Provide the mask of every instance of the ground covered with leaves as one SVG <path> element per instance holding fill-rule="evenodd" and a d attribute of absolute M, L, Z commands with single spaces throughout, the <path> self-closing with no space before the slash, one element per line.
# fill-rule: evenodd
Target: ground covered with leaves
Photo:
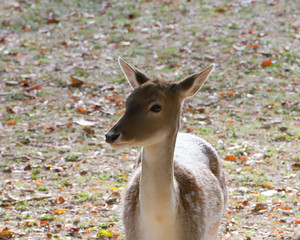
<path fill-rule="evenodd" d="M 113 150 L 104 141 L 104 134 L 123 113 L 125 97 L 130 93 L 130 88 L 117 64 L 117 57 L 121 56 L 154 78 L 176 81 L 214 62 L 217 66 L 209 80 L 195 97 L 185 102 L 182 117 L 181 131 L 194 133 L 210 142 L 217 150 L 222 160 L 228 181 L 229 193 L 229 202 L 219 235 L 220 239 L 299 239 L 300 208 L 299 199 L 299 174 L 300 110 L 299 101 L 300 51 L 300 19 L 299 4 L 298 0 L 282 1 L 277 0 L 259 1 L 246 0 L 224 1 L 142 1 L 138 3 L 132 1 L 22 0 L 1 2 L 0 19 L 0 170 L 0 239 L 124 239 L 120 213 L 120 200 L 128 179 L 133 171 L 138 149 Z"/>

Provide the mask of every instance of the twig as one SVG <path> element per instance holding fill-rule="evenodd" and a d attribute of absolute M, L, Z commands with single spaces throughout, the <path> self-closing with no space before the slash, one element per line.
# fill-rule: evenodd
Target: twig
<path fill-rule="evenodd" d="M 16 92 L 12 91 L 10 92 L 0 92 L 0 96 L 4 96 L 9 95 L 14 93 Z"/>
<path fill-rule="evenodd" d="M 53 197 L 49 195 L 47 196 L 43 196 L 28 198 L 22 200 L 14 201 L 5 200 L 1 202 L 3 203 L 0 204 L 0 207 L 6 207 L 11 205 L 15 205 L 19 203 L 21 203 L 25 201 L 34 201 L 46 199 Z"/>

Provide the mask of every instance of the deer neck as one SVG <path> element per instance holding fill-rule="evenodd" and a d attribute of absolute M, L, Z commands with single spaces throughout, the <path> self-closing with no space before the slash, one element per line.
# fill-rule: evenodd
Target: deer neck
<path fill-rule="evenodd" d="M 144 228 L 150 234 L 145 233 L 145 239 L 176 239 L 176 237 L 171 237 L 174 233 L 177 210 L 177 203 L 176 184 L 174 178 L 174 167 L 173 160 L 177 131 L 174 131 L 174 133 L 170 134 L 165 140 L 159 143 L 144 147 L 142 154 L 142 170 L 140 190 L 141 215 Z"/>

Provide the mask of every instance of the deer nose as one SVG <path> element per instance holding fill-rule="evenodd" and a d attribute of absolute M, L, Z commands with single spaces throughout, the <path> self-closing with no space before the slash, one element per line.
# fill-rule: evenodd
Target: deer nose
<path fill-rule="evenodd" d="M 120 135 L 119 133 L 109 132 L 105 134 L 105 141 L 108 143 L 112 143 L 116 140 L 117 140 Z"/>

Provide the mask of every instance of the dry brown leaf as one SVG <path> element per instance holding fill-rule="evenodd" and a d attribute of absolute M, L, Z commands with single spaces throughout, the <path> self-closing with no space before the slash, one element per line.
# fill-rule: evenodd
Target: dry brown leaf
<path fill-rule="evenodd" d="M 66 210 L 68 209 L 56 209 L 55 212 L 57 214 L 62 214 L 68 211 Z"/>
<path fill-rule="evenodd" d="M 2 230 L 4 231 L 0 232 L 0 238 L 5 238 L 3 239 L 8 238 L 12 238 L 14 235 L 14 233 L 8 230 Z"/>
<path fill-rule="evenodd" d="M 67 86 L 70 87 L 79 87 L 83 85 L 84 83 L 84 81 L 83 81 L 77 77 L 73 76 L 70 76 L 71 82 L 72 83 Z"/>
<path fill-rule="evenodd" d="M 236 157 L 232 155 L 229 155 L 225 157 L 224 160 L 227 161 L 236 161 Z"/>
<path fill-rule="evenodd" d="M 266 67 L 272 65 L 272 62 L 270 61 L 265 61 L 261 63 L 262 68 L 263 67 Z"/>

